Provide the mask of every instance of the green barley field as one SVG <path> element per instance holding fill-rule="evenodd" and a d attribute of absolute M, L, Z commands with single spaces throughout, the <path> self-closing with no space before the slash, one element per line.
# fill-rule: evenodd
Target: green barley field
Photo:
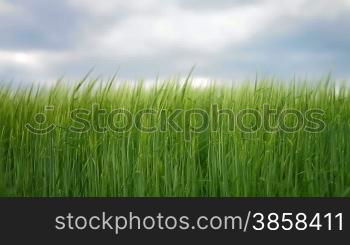
<path fill-rule="evenodd" d="M 213 82 L 205 87 L 192 86 L 190 77 L 181 83 L 175 79 L 156 83 L 152 87 L 140 81 L 136 83 L 124 82 L 114 78 L 105 81 L 87 77 L 71 85 L 62 80 L 51 87 L 13 87 L 2 85 L 0 89 L 0 195 L 36 197 L 58 196 L 91 197 L 99 196 L 128 197 L 198 197 L 315 196 L 319 197 L 336 196 L 350 196 L 350 89 L 327 78 L 322 81 L 279 81 L 271 79 L 241 82 L 237 84 Z M 274 112 L 268 114 L 267 108 Z"/>

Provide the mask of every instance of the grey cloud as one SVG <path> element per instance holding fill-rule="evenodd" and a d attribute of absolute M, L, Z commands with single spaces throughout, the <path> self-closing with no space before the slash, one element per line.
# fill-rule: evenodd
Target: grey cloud
<path fill-rule="evenodd" d="M 345 78 L 350 76 L 349 68 L 350 62 L 348 55 L 350 52 L 350 37 L 346 34 L 350 32 L 350 17 L 345 15 L 340 15 L 336 18 L 328 19 L 324 19 L 320 17 L 301 21 L 293 20 L 298 22 L 293 29 L 287 32 L 274 31 L 266 31 L 239 45 L 232 45 L 219 54 L 210 58 L 210 64 L 203 70 L 203 74 L 210 76 L 217 77 L 233 78 L 239 76 L 252 75 L 256 72 L 283 77 L 291 77 L 295 74 L 304 75 L 308 74 L 311 75 L 321 76 L 331 72 L 337 77 Z"/>
<path fill-rule="evenodd" d="M 269 32 L 261 33 L 248 41 L 239 45 L 232 45 L 219 54 L 208 58 L 209 63 L 202 67 L 199 65 L 199 72 L 206 76 L 221 78 L 252 77 L 257 72 L 263 74 L 281 77 L 288 78 L 298 75 L 324 76 L 331 72 L 337 77 L 342 78 L 348 78 L 350 74 L 349 72 L 350 62 L 348 55 L 350 52 L 350 37 L 346 35 L 350 30 L 350 17 L 344 15 L 334 19 L 327 19 L 317 18 L 300 22 L 292 31 L 286 32 Z"/>
<path fill-rule="evenodd" d="M 274 35 L 270 36 L 269 33 L 257 40 L 250 43 L 254 48 L 267 49 L 272 48 L 272 49 L 281 51 L 285 50 L 298 51 L 313 52 L 342 53 L 350 51 L 350 36 L 346 34 L 350 32 L 350 16 L 340 16 L 335 19 L 326 20 L 319 18 L 312 19 L 298 24 L 298 27 L 291 31 L 280 35 Z"/>
<path fill-rule="evenodd" d="M 20 10 L 17 13 L 0 16 L 0 31 L 2 34 L 0 40 L 0 49 L 17 50 L 40 49 L 53 49 L 57 50 L 70 48 L 76 45 L 75 41 L 78 37 L 75 35 L 79 28 L 80 22 L 83 22 L 84 16 L 78 10 L 68 7 L 65 1 L 29 0 L 14 0 L 9 2 Z"/>
<path fill-rule="evenodd" d="M 249 77 L 254 77 L 256 72 L 284 77 L 291 77 L 295 74 L 309 74 L 324 75 L 331 71 L 337 76 L 343 77 L 350 76 L 348 69 L 350 62 L 347 56 L 350 52 L 350 37 L 346 34 L 350 32 L 350 17 L 343 12 L 333 18 L 325 18 L 321 16 L 307 19 L 289 19 L 281 21 L 281 29 L 285 28 L 282 23 L 292 23 L 293 28 L 283 31 L 275 31 L 271 27 L 260 33 L 244 43 L 230 45 L 225 49 L 218 52 L 205 54 L 198 51 L 183 49 L 179 46 L 145 57 L 121 57 L 110 55 L 106 57 L 92 46 L 91 53 L 78 49 L 92 35 L 99 35 L 103 30 L 107 30 L 117 22 L 127 18 L 129 13 L 119 8 L 112 16 L 102 18 L 94 16 L 76 6 L 68 5 L 66 1 L 24 0 L 15 0 L 11 2 L 25 10 L 24 15 L 0 15 L 0 31 L 7 34 L 0 37 L 0 50 L 35 50 L 62 51 L 75 53 L 76 57 L 72 60 L 68 58 L 64 61 L 51 63 L 44 72 L 37 72 L 25 69 L 21 66 L 0 65 L 0 79 L 11 79 L 32 81 L 56 78 L 63 75 L 70 77 L 82 77 L 90 68 L 95 67 L 95 74 L 111 75 L 120 67 L 120 77 L 132 79 L 143 78 L 155 78 L 158 74 L 164 77 L 187 73 L 192 65 L 196 65 L 195 75 L 222 79 L 231 79 Z M 214 9 L 252 4 L 256 1 L 241 1 L 177 0 L 178 4 L 184 8 L 199 9 Z M 88 30 L 87 34 L 82 30 Z M 127 46 L 122 48 L 131 48 Z"/>
<path fill-rule="evenodd" d="M 175 1 L 179 3 L 179 5 L 185 8 L 189 8 L 195 10 L 214 10 L 227 8 L 234 7 L 239 7 L 252 4 L 259 2 L 259 0 L 219 0 L 215 1 L 209 0 L 177 0 Z"/>

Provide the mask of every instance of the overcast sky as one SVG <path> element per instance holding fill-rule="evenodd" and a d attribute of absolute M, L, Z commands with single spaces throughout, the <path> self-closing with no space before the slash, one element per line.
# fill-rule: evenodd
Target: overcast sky
<path fill-rule="evenodd" d="M 90 68 L 95 67 L 95 75 L 110 76 L 120 67 L 119 75 L 123 78 L 130 79 L 163 77 L 185 74 L 196 64 L 194 76 L 201 78 L 222 79 L 237 79 L 254 77 L 256 73 L 281 77 L 305 76 L 321 76 L 331 72 L 335 78 L 350 79 L 350 0 L 167 0 L 0 0 L 0 81 L 9 80 L 30 82 L 35 80 L 41 82 L 50 81 L 63 75 L 70 78 L 82 77 Z"/>

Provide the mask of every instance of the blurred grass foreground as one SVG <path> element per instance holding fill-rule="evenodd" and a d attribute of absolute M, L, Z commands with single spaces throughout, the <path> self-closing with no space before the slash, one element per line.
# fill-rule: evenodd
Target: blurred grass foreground
<path fill-rule="evenodd" d="M 147 196 L 177 197 L 290 196 L 350 196 L 350 91 L 347 86 L 337 85 L 328 79 L 320 82 L 278 82 L 267 79 L 233 85 L 213 83 L 203 87 L 192 86 L 190 77 L 183 82 L 171 80 L 148 86 L 141 81 L 137 83 L 121 82 L 114 78 L 108 81 L 102 81 L 86 77 L 71 87 L 62 81 L 50 87 L 12 88 L 1 85 L 0 93 L 0 195 L 5 196 L 73 196 L 79 197 L 94 196 L 142 197 Z"/>

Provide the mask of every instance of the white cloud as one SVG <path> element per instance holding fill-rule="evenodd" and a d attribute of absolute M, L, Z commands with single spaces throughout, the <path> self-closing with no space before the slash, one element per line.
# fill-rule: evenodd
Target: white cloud
<path fill-rule="evenodd" d="M 56 70 L 57 66 L 69 62 L 73 62 L 78 57 L 77 54 L 64 52 L 40 51 L 12 51 L 0 50 L 0 74 L 7 70 L 14 71 L 20 71 L 13 74 L 3 74 L 11 78 L 16 79 L 28 81 L 29 80 L 36 80 L 46 82 L 49 80 L 53 81 L 59 76 L 61 76 L 63 71 L 60 72 Z"/>
<path fill-rule="evenodd" d="M 15 13 L 18 9 L 12 4 L 4 0 L 0 0 L 0 13 L 8 14 L 13 13 Z"/>
<path fill-rule="evenodd" d="M 317 0 L 317 2 L 313 0 L 292 0 L 294 1 L 286 0 L 279 0 L 277 5 L 276 0 L 263 0 L 269 8 L 274 9 L 276 15 L 280 13 L 281 16 L 299 18 L 309 18 L 322 17 L 323 19 L 328 18 L 332 18 L 338 16 L 340 12 L 341 12 L 347 9 L 349 11 L 350 4 L 350 0 Z"/>
<path fill-rule="evenodd" d="M 1 51 L 0 49 L 0 62 L 9 64 L 22 66 L 35 67 L 39 67 L 40 65 L 40 55 L 34 52 L 24 52 L 14 51 L 16 52 L 10 51 Z"/>
<path fill-rule="evenodd" d="M 85 50 L 92 51 L 91 47 L 96 47 L 98 54 L 107 57 L 114 57 L 123 58 L 152 56 L 171 53 L 180 50 L 209 55 L 217 55 L 226 48 L 240 45 L 264 32 L 284 33 L 295 29 L 306 18 L 324 17 L 326 11 L 328 18 L 335 16 L 344 9 L 349 0 L 336 0 L 332 1 L 320 0 L 316 3 L 310 0 L 280 0 L 277 5 L 275 0 L 263 0 L 237 7 L 233 6 L 229 8 L 203 11 L 195 9 L 182 8 L 176 1 L 166 1 L 153 0 L 137 1 L 133 0 L 125 1 L 84 1 L 84 6 L 96 14 L 112 14 L 122 10 L 128 13 L 121 20 L 116 13 L 116 21 L 109 24 L 103 31 L 95 30 L 87 30 L 86 37 Z M 83 0 L 69 0 L 76 3 Z"/>
<path fill-rule="evenodd" d="M 122 0 L 102 0 L 98 1 L 94 0 L 67 0 L 70 5 L 87 11 L 91 14 L 98 16 L 115 15 L 116 13 L 120 13 L 120 11 L 125 11 L 129 13 L 134 11 L 141 12 L 145 12 L 151 9 L 154 9 L 160 5 L 162 5 L 162 2 L 158 0 L 130 0 L 126 1 Z"/>
<path fill-rule="evenodd" d="M 314 51 L 306 52 L 302 49 L 291 51 L 295 54 L 287 54 L 290 50 L 285 49 L 278 39 L 287 34 L 291 36 L 303 29 L 305 23 L 336 19 L 350 10 L 350 0 L 278 0 L 248 1 L 244 4 L 225 4 L 218 8 L 197 8 L 195 4 L 202 5 L 201 0 L 197 3 L 184 6 L 177 0 L 166 1 L 154 0 L 64 0 L 68 7 L 77 10 L 77 28 L 72 45 L 67 45 L 67 49 L 60 51 L 43 47 L 30 51 L 17 50 L 11 51 L 0 46 L 0 72 L 7 70 L 1 67 L 16 67 L 17 71 L 26 70 L 39 77 L 44 76 L 53 76 L 63 74 L 68 70 L 76 75 L 96 65 L 107 72 L 115 61 L 115 68 L 120 64 L 123 72 L 123 62 L 129 66 L 127 76 L 133 76 L 153 67 L 149 74 L 154 74 L 161 70 L 177 72 L 186 72 L 195 64 L 202 69 L 203 73 L 197 73 L 199 83 L 204 80 L 201 76 L 216 78 L 219 73 L 229 76 L 235 72 L 245 73 L 250 72 L 255 73 L 258 66 L 267 67 L 275 62 L 269 59 L 263 49 L 274 50 L 268 45 L 280 45 L 281 57 L 287 57 L 282 64 L 295 63 L 301 64 L 306 63 L 306 70 L 309 66 L 309 57 L 312 56 L 328 61 L 332 59 L 325 55 L 323 50 L 317 55 Z M 24 6 L 11 4 L 7 1 L 0 0 L 0 13 L 7 13 L 20 9 Z M 28 25 L 24 30 L 28 32 L 26 38 L 34 44 L 36 36 L 31 37 L 31 28 L 40 31 L 40 27 L 32 27 Z M 12 15 L 24 19 L 28 22 L 29 11 L 24 18 L 22 14 Z M 212 5 L 220 5 L 220 0 L 211 2 Z M 265 43 L 259 47 L 259 43 L 262 38 Z M 278 70 L 277 66 L 270 70 Z M 230 67 L 235 66 L 232 72 Z M 326 53 L 331 56 L 336 54 Z M 250 48 L 254 51 L 249 52 Z"/>
<path fill-rule="evenodd" d="M 130 56 L 147 56 L 174 50 L 181 49 L 204 54 L 214 54 L 222 50 L 229 45 L 239 44 L 246 41 L 264 29 L 274 18 L 269 9 L 261 8 L 254 6 L 247 6 L 243 8 L 234 8 L 212 12 L 188 10 L 182 9 L 175 6 L 169 7 L 169 6 L 151 14 L 139 13 L 130 15 L 122 21 L 118 21 L 104 32 L 89 36 L 93 37 L 91 45 L 98 47 L 103 47 L 107 55 Z"/>

